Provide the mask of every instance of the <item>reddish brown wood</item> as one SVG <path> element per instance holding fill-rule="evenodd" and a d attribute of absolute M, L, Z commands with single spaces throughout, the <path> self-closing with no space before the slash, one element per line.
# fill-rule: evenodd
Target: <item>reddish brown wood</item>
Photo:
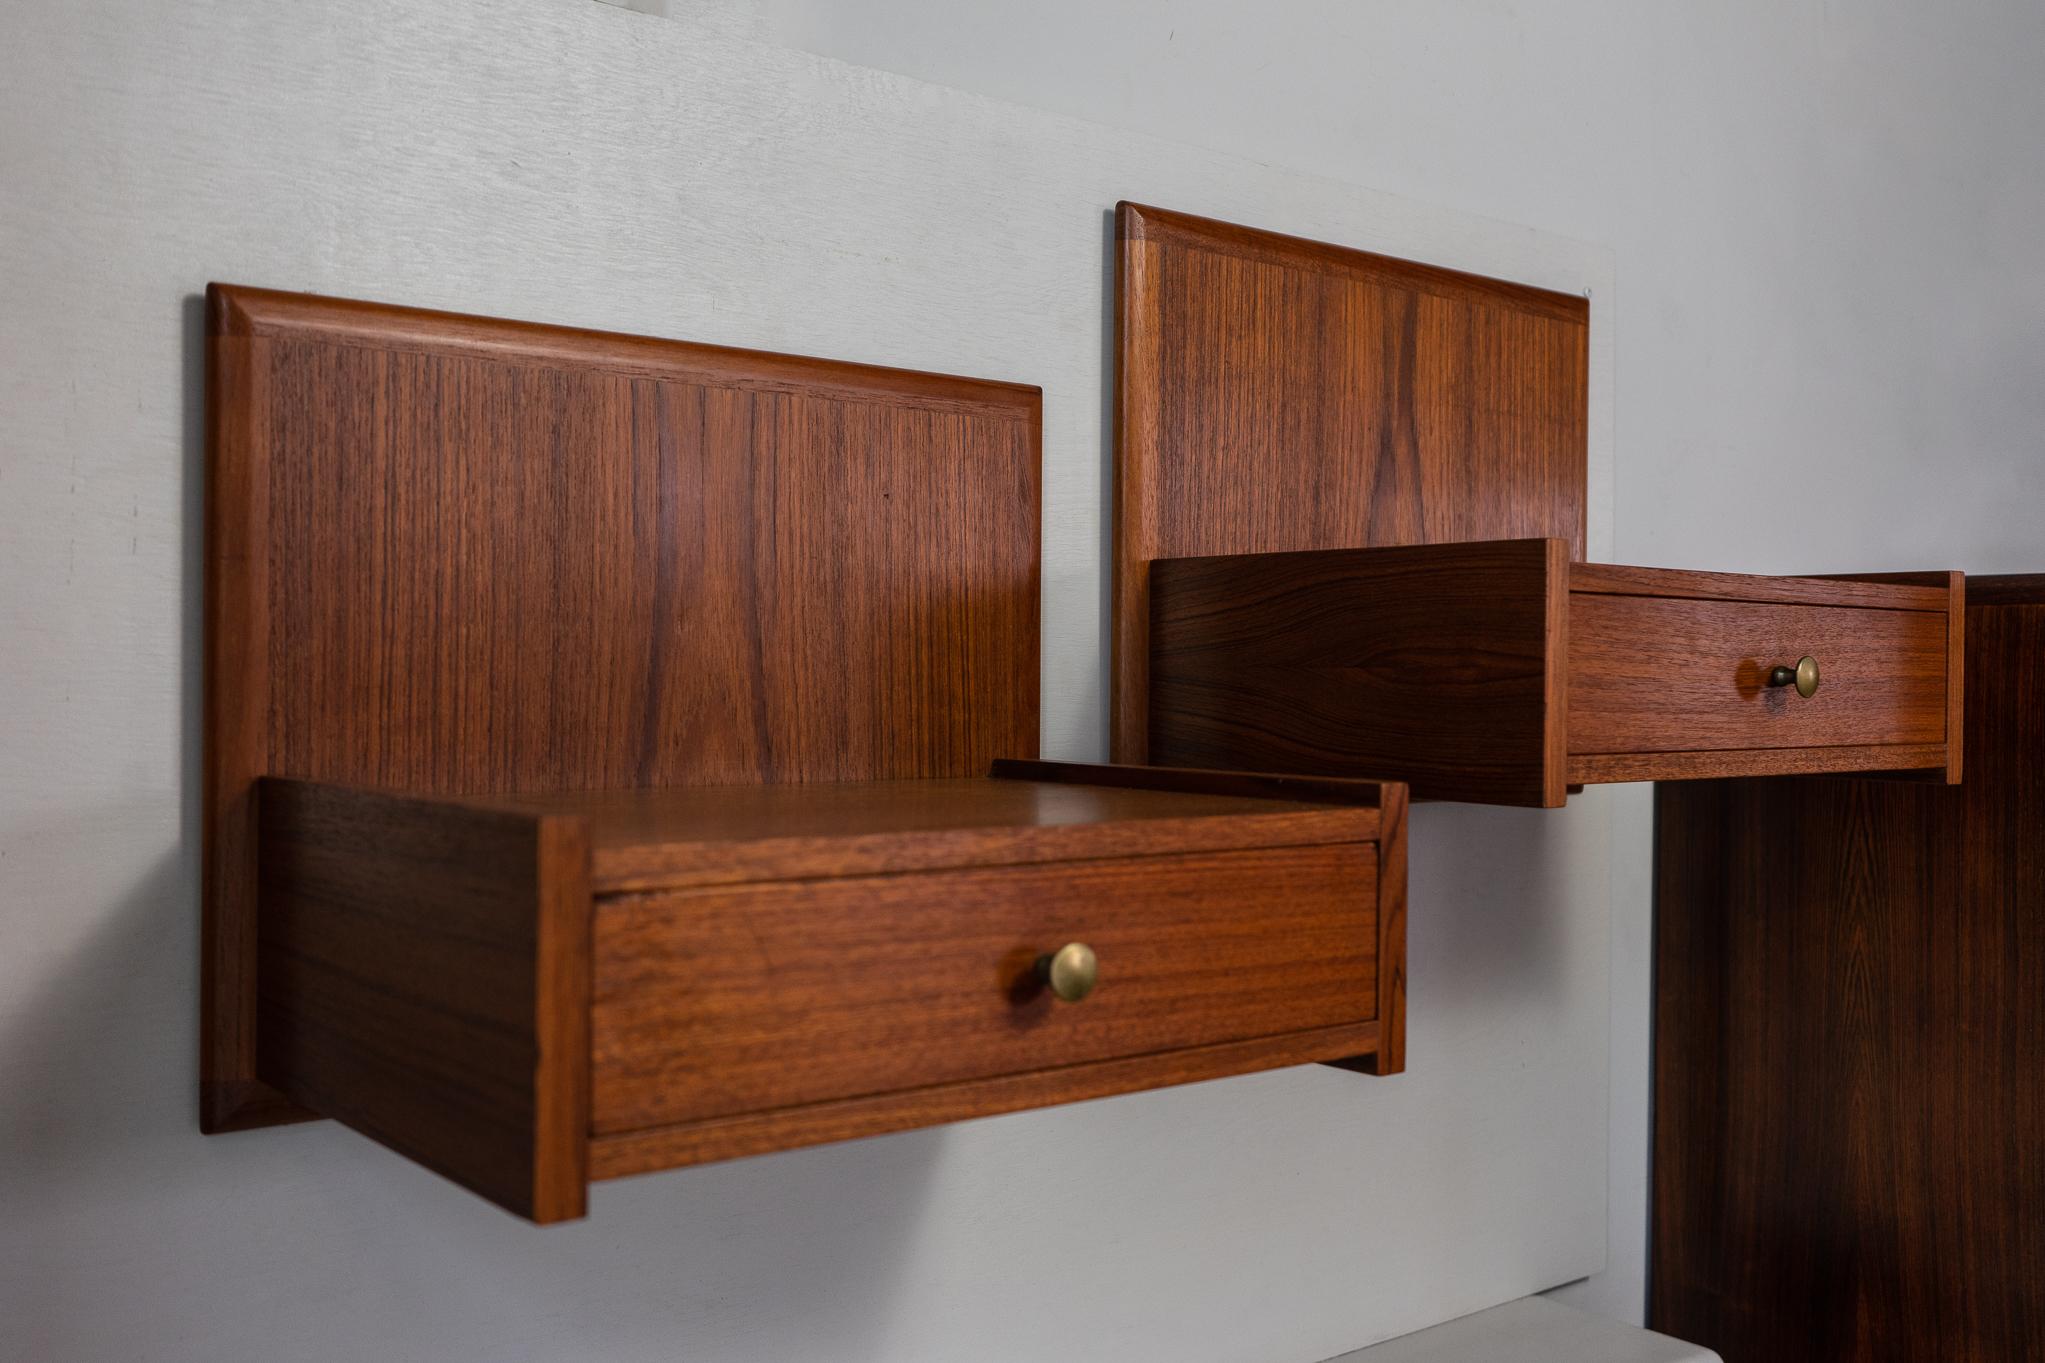
<path fill-rule="evenodd" d="M 598 905 L 594 1006 L 594 1131 L 606 1134 L 1370 1021 L 1377 1011 L 1376 848 L 1357 843 L 980 868 L 887 876 L 775 882 L 608 898 Z M 1101 983 L 1081 1004 L 1058 1003 L 1035 980 L 1036 959 L 1075 939 L 1090 944 L 1100 957 Z"/>
<path fill-rule="evenodd" d="M 1787 605 L 1671 597 L 1611 596 L 1578 590 L 1571 593 L 1568 741 L 1570 755 L 1892 745 L 1944 746 L 1946 736 L 1948 629 L 1946 611 Z M 1772 665 L 1792 665 L 1808 653 L 1821 664 L 1821 686 L 1811 698 L 1766 683 Z"/>
<path fill-rule="evenodd" d="M 1895 582 L 1768 578 L 1569 563 L 1565 542 L 1553 539 L 1159 560 L 1151 565 L 1150 753 L 1162 763 L 1406 780 L 1416 797 L 1559 806 L 1571 783 L 1815 772 L 1946 770 L 1962 675 L 1953 606 L 1965 598 L 1959 574 Z M 1818 656 L 1824 681 L 1811 699 L 1764 685 L 1770 665 Z"/>
<path fill-rule="evenodd" d="M 1151 564 L 1150 752 L 1163 765 L 1258 769 L 1343 777 L 1394 777 L 1409 784 L 1418 797 L 1554 806 L 1563 802 L 1562 650 L 1554 646 L 1566 612 L 1568 544 L 1558 538 L 1465 544 L 1168 559 Z"/>
<path fill-rule="evenodd" d="M 1378 959 L 1379 965 L 1377 1018 L 1382 1031 L 1375 1050 L 1357 1052 L 1342 1064 L 1384 1077 L 1405 1071 L 1407 981 L 1406 976 L 1406 918 L 1407 884 L 1406 832 L 1408 801 L 1407 787 L 1388 784 L 1381 806 L 1382 827 L 1379 839 L 1379 874 L 1377 884 Z"/>
<path fill-rule="evenodd" d="M 209 1131 L 303 1117 L 255 1080 L 253 782 L 263 774 L 442 794 L 976 775 L 995 757 L 1033 754 L 1037 723 L 1040 398 L 1035 388 L 215 285 L 210 291 L 202 1123 Z"/>
<path fill-rule="evenodd" d="M 1064 771 L 1014 780 L 961 779 L 699 788 L 478 797 L 486 807 L 585 818 L 594 854 L 593 881 L 599 893 L 721 884 L 747 880 L 861 876 L 1109 857 L 1139 856 L 1377 838 L 1382 785 L 1351 781 L 1338 795 L 1365 808 L 1336 808 L 1321 791 L 1266 795 L 1078 784 L 1084 773 L 1103 769 L 1074 765 Z"/>
<path fill-rule="evenodd" d="M 1936 574 L 1936 584 L 1928 583 L 1924 574 L 1856 574 L 1851 577 L 1782 577 L 1585 563 L 1570 566 L 1571 591 L 1609 596 L 1632 596 L 1709 601 L 1944 612 L 1950 603 L 1949 574 Z"/>
<path fill-rule="evenodd" d="M 1222 794 L 1376 807 L 1380 816 L 1373 832 L 1378 844 L 1377 906 L 1378 940 L 1377 1016 L 1380 1032 L 1374 1044 L 1354 1049 L 1328 1064 L 1382 1076 L 1404 1071 L 1406 988 L 1405 955 L 1407 878 L 1406 827 L 1410 797 L 1404 784 L 1209 769 L 1063 763 L 1028 760 L 1000 760 L 993 765 L 992 775 L 1010 779 L 1067 781 L 1189 793 Z"/>
<path fill-rule="evenodd" d="M 990 775 L 1000 779 L 1073 783 L 1088 786 L 1240 797 L 1259 800 L 1274 799 L 1378 808 L 1398 792 L 1384 782 L 1230 770 L 1109 764 L 1070 763 L 1032 759 L 1000 759 L 991 765 Z"/>
<path fill-rule="evenodd" d="M 332 1116 L 522 1216 L 542 1223 L 581 1217 L 585 1205 L 590 1104 L 590 1003 L 592 902 L 585 823 L 573 817 L 524 815 L 386 794 L 272 779 L 261 789 L 261 899 L 258 962 L 257 1073 L 262 1082 L 309 1110 Z"/>
<path fill-rule="evenodd" d="M 267 769 L 270 482 L 260 461 L 269 420 L 268 395 L 246 337 L 223 335 L 220 296 L 209 296 L 204 609 L 204 760 L 202 764 L 202 899 L 200 1123 L 209 1132 L 303 1120 L 310 1115 L 255 1077 L 256 854 L 259 841 L 255 778 Z"/>
<path fill-rule="evenodd" d="M 1403 1066 L 1404 790 L 1352 782 L 1298 782 L 1346 803 L 1308 803 L 1233 793 L 1265 783 L 1233 773 L 1173 772 L 1144 789 L 1142 772 L 1049 764 L 1048 779 L 949 780 L 481 796 L 412 796 L 273 779 L 262 782 L 259 1077 L 291 1100 L 341 1119 L 517 1212 L 546 1221 L 580 1215 L 587 1137 L 599 1139 L 596 1177 L 1313 1060 L 1386 1074 Z M 1099 952 L 1103 983 L 1080 1005 L 1055 1003 L 1035 981 L 1037 957 L 1075 939 Z"/>
<path fill-rule="evenodd" d="M 802 1107 L 596 1137 L 591 1142 L 592 1178 L 606 1179 L 1011 1112 L 1295 1065 L 1325 1062 L 1347 1068 L 1367 1068 L 1343 1058 L 1370 1054 L 1381 1045 L 1379 1024 L 1368 1022 L 1111 1060 L 1067 1069 L 1041 1070 Z"/>
<path fill-rule="evenodd" d="M 1884 1363 L 1899 1359 L 1999 1363 L 2045 1356 L 2045 1054 L 2045 672 L 2045 577 L 1969 580 L 1965 785 L 1781 780 L 1674 785 L 1657 791 L 1656 1026 L 1651 1325 L 1746 1363 Z"/>
<path fill-rule="evenodd" d="M 1937 588 L 1945 593 L 1948 616 L 1948 656 L 1946 740 L 1948 744 L 1948 758 L 1940 775 L 1947 784 L 1957 784 L 1962 779 L 1964 744 L 1960 738 L 1964 731 L 1964 674 L 1967 586 L 1965 574 L 1955 571 L 1931 571 L 1927 572 L 1854 575 L 1860 581 L 1921 585 Z M 2000 581 L 2021 580 L 2005 578 Z"/>
<path fill-rule="evenodd" d="M 1577 558 L 1583 551 L 1588 421 L 1588 303 L 1580 298 L 1126 203 L 1118 209 L 1116 477 L 1112 746 L 1117 762 L 1149 760 L 1151 562 L 1163 559 L 1543 536 L 1561 538 Z"/>
<path fill-rule="evenodd" d="M 1772 775 L 1818 774 L 1882 776 L 1905 775 L 1916 777 L 1942 771 L 1949 754 L 1945 743 L 1925 745 L 1889 745 L 1799 748 L 1728 749 L 1687 752 L 1656 752 L 1572 755 L 1567 768 L 1573 782 L 1596 784 L 1619 782 L 1670 781 Z"/>
<path fill-rule="evenodd" d="M 2033 605 L 2045 598 L 2045 574 L 2010 574 L 1970 578 L 1966 584 L 1967 600 L 1970 606 L 1975 605 Z"/>

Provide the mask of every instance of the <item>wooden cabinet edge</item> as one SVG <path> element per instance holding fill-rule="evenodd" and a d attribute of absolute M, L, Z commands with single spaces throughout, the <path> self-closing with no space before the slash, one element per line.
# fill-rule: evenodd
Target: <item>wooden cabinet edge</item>
<path fill-rule="evenodd" d="M 1871 583 L 1919 586 L 1941 590 L 1945 593 L 1945 609 L 1948 619 L 1948 655 L 1947 708 L 1943 778 L 1945 784 L 1959 784 L 1963 777 L 1965 693 L 1965 637 L 1968 591 L 1966 573 L 1955 570 L 1930 570 L 1909 572 L 1827 575 L 1836 579 Z"/>
<path fill-rule="evenodd" d="M 592 920 L 589 843 L 584 821 L 297 781 L 261 781 L 261 892 L 257 952 L 257 1070 L 263 1081 L 312 1112 L 332 1117 L 512 1212 L 542 1224 L 581 1217 L 586 1210 L 590 1093 L 589 993 Z M 402 884 L 405 913 L 390 910 L 395 884 Z"/>
<path fill-rule="evenodd" d="M 1579 753 L 1570 757 L 1570 780 L 1592 784 L 1676 781 L 1743 777 L 1806 775 L 1878 776 L 1893 773 L 1944 772 L 1948 750 L 1945 744 L 1703 750 L 1626 753 Z"/>
<path fill-rule="evenodd" d="M 1407 842 L 1408 793 L 1404 785 L 1387 785 L 1381 808 L 1377 894 L 1379 986 L 1377 1017 L 1381 1032 L 1375 1052 L 1367 1056 L 1337 1063 L 1383 1077 L 1405 1071 Z"/>
<path fill-rule="evenodd" d="M 1314 1062 L 1335 1062 L 1376 1052 L 1381 1043 L 1380 1025 L 1374 1021 L 936 1086 L 594 1137 L 591 1152 L 591 1177 L 603 1180 L 1086 1100 Z"/>
<path fill-rule="evenodd" d="M 1396 784 L 1014 761 L 995 764 L 1002 777 L 1349 805 L 1378 862 L 1374 922 L 1380 966 L 1372 1017 L 1362 1022 L 621 1134 L 592 1135 L 592 851 L 588 819 L 454 797 L 418 796 L 275 778 L 257 782 L 261 874 L 256 955 L 259 1100 L 285 1116 L 329 1116 L 517 1215 L 544 1225 L 585 1216 L 590 1178 L 649 1171 L 1295 1064 L 1326 1062 L 1381 1075 L 1403 1068 L 1404 1004 L 1405 788 Z"/>
<path fill-rule="evenodd" d="M 1337 804 L 1383 809 L 1402 783 L 1365 779 L 1135 764 L 1094 764 L 1025 759 L 997 759 L 990 767 L 991 778 L 1139 789 L 1309 803 Z"/>

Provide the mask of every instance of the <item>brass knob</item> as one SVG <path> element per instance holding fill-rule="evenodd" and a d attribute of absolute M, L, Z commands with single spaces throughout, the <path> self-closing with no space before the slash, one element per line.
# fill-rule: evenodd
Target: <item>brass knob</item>
<path fill-rule="evenodd" d="M 1820 671 L 1818 661 L 1810 655 L 1802 656 L 1795 666 L 1779 665 L 1770 668 L 1766 684 L 1771 687 L 1794 686 L 1800 697 L 1808 698 L 1815 694 L 1820 684 Z"/>
<path fill-rule="evenodd" d="M 1038 977 L 1058 999 L 1075 1004 L 1087 997 L 1095 988 L 1098 978 L 1098 959 L 1091 947 L 1081 942 L 1073 942 L 1038 958 L 1035 969 Z"/>

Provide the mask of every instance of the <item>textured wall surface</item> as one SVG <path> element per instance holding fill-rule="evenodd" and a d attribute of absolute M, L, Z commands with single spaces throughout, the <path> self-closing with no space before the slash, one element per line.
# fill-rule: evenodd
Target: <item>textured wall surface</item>
<path fill-rule="evenodd" d="M 1411 1073 L 1388 1082 L 1308 1068 L 600 1186 L 588 1222 L 537 1232 L 330 1124 L 203 1139 L 194 1129 L 200 292 L 210 278 L 1032 381 L 1045 387 L 1045 750 L 1063 757 L 1102 751 L 1107 211 L 1123 195 L 1594 294 L 1594 550 L 1610 547 L 1613 291 L 1604 247 L 749 41 L 745 12 L 660 17 L 580 0 L 171 0 L 10 5 L 0 63 L 0 1094 L 0 1317 L 12 1355 L 33 1360 L 890 1360 L 1311 1361 L 1597 1270 L 1604 1258 L 1611 795 L 1597 791 L 1562 813 L 1424 807 L 1413 818 Z"/>
<path fill-rule="evenodd" d="M 1951 566 L 1977 572 L 2045 570 L 2045 256 L 2036 247 L 2045 201 L 2044 7 L 2031 0 L 1735 0 L 1679 6 L 1593 0 L 1541 5 L 1413 0 L 1149 0 L 1125 5 L 1073 0 L 745 0 L 765 36 L 859 62 L 1611 245 L 1618 283 L 1616 550 L 1621 562 L 1770 573 Z M 1630 1319 L 1641 1316 L 1646 1222 L 1650 813 L 1642 787 L 1613 790 L 1612 1272 L 1568 1296 Z"/>

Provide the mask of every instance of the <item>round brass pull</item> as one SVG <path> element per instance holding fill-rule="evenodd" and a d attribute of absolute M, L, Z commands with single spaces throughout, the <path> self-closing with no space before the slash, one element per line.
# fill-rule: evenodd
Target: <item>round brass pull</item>
<path fill-rule="evenodd" d="M 1809 698 L 1818 691 L 1821 679 L 1819 665 L 1814 657 L 1807 655 L 1801 657 L 1795 666 L 1779 665 L 1770 668 L 1766 684 L 1771 687 L 1794 686 L 1800 697 Z"/>
<path fill-rule="evenodd" d="M 1088 997 L 1098 982 L 1098 961 L 1092 948 L 1081 942 L 1071 942 L 1052 952 L 1039 957 L 1036 963 L 1036 974 L 1057 998 L 1066 1002 L 1076 1003 Z"/>

